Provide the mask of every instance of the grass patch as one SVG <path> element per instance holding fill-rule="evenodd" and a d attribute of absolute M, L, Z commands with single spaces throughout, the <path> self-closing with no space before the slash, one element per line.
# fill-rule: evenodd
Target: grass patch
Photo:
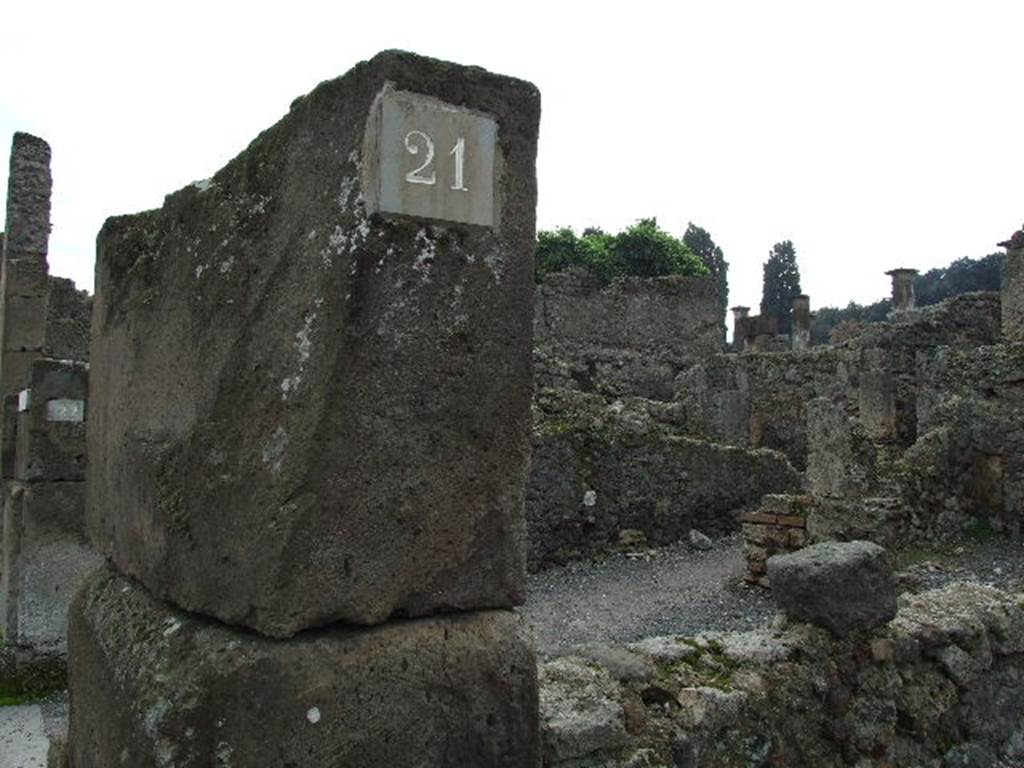
<path fill-rule="evenodd" d="M 67 674 L 65 662 L 56 660 L 22 668 L 14 671 L 5 670 L 4 674 L 0 674 L 0 707 L 20 705 L 40 700 L 55 692 L 67 688 Z"/>
<path fill-rule="evenodd" d="M 975 543 L 982 544 L 989 543 L 997 539 L 1002 538 L 1000 532 L 994 529 L 988 521 L 980 519 L 974 519 L 964 531 L 965 538 Z"/>

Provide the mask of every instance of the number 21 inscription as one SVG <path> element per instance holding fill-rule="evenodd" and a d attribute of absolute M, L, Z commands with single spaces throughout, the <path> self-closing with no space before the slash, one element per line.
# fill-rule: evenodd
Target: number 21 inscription
<path fill-rule="evenodd" d="M 425 150 L 425 159 L 421 165 L 405 175 L 406 182 L 431 186 L 437 184 L 436 171 L 431 168 L 435 154 L 435 147 L 432 138 L 422 131 L 412 130 L 406 134 L 404 141 L 406 151 L 415 156 L 419 154 L 421 147 Z M 464 173 L 466 149 L 464 136 L 459 138 L 449 153 L 454 159 L 453 163 L 454 179 L 450 187 L 454 191 L 469 191 L 464 182 Z"/>

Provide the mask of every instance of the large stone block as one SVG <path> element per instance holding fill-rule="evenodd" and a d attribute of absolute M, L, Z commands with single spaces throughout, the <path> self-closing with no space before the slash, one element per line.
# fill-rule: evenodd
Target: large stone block
<path fill-rule="evenodd" d="M 41 655 L 60 656 L 66 652 L 67 611 L 72 597 L 88 574 L 97 568 L 102 560 L 89 543 L 84 531 L 84 483 L 42 483 L 24 484 L 10 481 L 5 487 L 2 598 L 5 637 L 13 644 Z"/>
<path fill-rule="evenodd" d="M 85 479 L 86 465 L 85 403 L 88 393 L 88 368 L 85 364 L 59 360 L 41 359 L 33 363 L 27 410 L 19 413 L 15 467 L 15 476 L 22 481 L 79 481 Z"/>
<path fill-rule="evenodd" d="M 499 610 L 395 622 L 368 629 L 335 629 L 304 633 L 285 641 L 241 633 L 159 603 L 134 582 L 105 570 L 91 579 L 76 598 L 71 610 L 69 667 L 72 707 L 69 739 L 71 764 L 77 768 L 185 766 L 354 766 L 464 768 L 535 768 L 540 765 L 536 667 L 531 649 L 516 636 L 516 616 Z"/>
<path fill-rule="evenodd" d="M 388 52 L 315 89 L 214 177 L 170 195 L 161 210 L 108 220 L 99 235 L 89 419 L 90 514 L 96 540 L 121 569 L 177 605 L 279 637 L 337 620 L 367 624 L 442 610 L 511 606 L 524 600 L 523 486 L 529 465 L 535 176 L 539 94 L 530 83 L 399 52 Z M 442 195 L 477 194 L 457 172 L 460 163 L 472 164 L 479 148 L 442 141 L 459 115 L 485 116 L 495 123 L 492 227 L 366 211 L 365 198 L 380 194 L 363 186 L 378 173 L 404 172 L 400 179 L 435 179 L 438 215 L 462 216 Z M 385 145 L 388 93 L 419 103 L 422 121 L 400 146 Z M 437 120 L 433 163 L 423 137 L 434 131 Z"/>
<path fill-rule="evenodd" d="M 890 559 L 886 550 L 870 541 L 822 542 L 792 553 L 768 558 L 767 571 L 774 599 L 791 620 L 819 625 L 842 637 L 856 631 L 869 629 L 892 619 L 897 611 L 895 584 Z"/>

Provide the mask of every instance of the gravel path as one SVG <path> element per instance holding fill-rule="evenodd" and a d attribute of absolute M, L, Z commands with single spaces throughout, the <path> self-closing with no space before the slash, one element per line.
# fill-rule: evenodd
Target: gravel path
<path fill-rule="evenodd" d="M 45 768 L 49 743 L 45 731 L 41 708 L 37 703 L 27 705 L 0 707 L 0 768 Z"/>
<path fill-rule="evenodd" d="M 574 645 L 590 642 L 626 643 L 650 636 L 670 634 L 691 635 L 710 630 L 740 630 L 752 628 L 774 615 L 775 609 L 765 589 L 746 586 L 742 579 L 744 567 L 741 538 L 733 536 L 717 540 L 709 551 L 697 551 L 684 544 L 676 544 L 635 559 L 619 553 L 601 562 L 578 562 L 531 575 L 527 603 L 520 611 L 524 618 L 526 631 L 540 655 L 547 656 Z"/>
<path fill-rule="evenodd" d="M 775 607 L 767 590 L 743 583 L 742 539 L 736 535 L 716 541 L 709 551 L 696 551 L 681 543 L 634 558 L 618 553 L 601 562 L 580 562 L 530 575 L 527 605 L 520 609 L 526 634 L 542 657 L 554 656 L 572 646 L 587 643 L 626 643 L 650 636 L 671 634 L 694 635 L 706 631 L 740 631 L 753 628 L 774 617 Z M 900 590 L 915 592 L 938 587 L 954 581 L 977 581 L 1011 591 L 1024 591 L 1024 542 L 999 539 L 983 542 L 966 540 L 929 549 L 916 549 L 898 556 L 903 568 L 899 578 Z"/>

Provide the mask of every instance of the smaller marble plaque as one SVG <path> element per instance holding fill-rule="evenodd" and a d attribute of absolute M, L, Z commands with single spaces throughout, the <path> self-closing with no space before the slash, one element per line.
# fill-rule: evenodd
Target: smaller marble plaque
<path fill-rule="evenodd" d="M 84 421 L 85 411 L 85 404 L 83 400 L 65 399 L 52 399 L 47 402 L 46 415 L 47 421 L 60 422 L 80 422 Z"/>
<path fill-rule="evenodd" d="M 423 95 L 389 89 L 384 91 L 376 103 L 367 127 L 364 186 L 370 210 L 446 221 L 488 226 L 495 226 L 495 163 L 497 124 L 491 117 Z"/>
<path fill-rule="evenodd" d="M 22 389 L 18 395 L 18 412 L 25 412 L 29 410 L 31 406 L 31 389 Z"/>

